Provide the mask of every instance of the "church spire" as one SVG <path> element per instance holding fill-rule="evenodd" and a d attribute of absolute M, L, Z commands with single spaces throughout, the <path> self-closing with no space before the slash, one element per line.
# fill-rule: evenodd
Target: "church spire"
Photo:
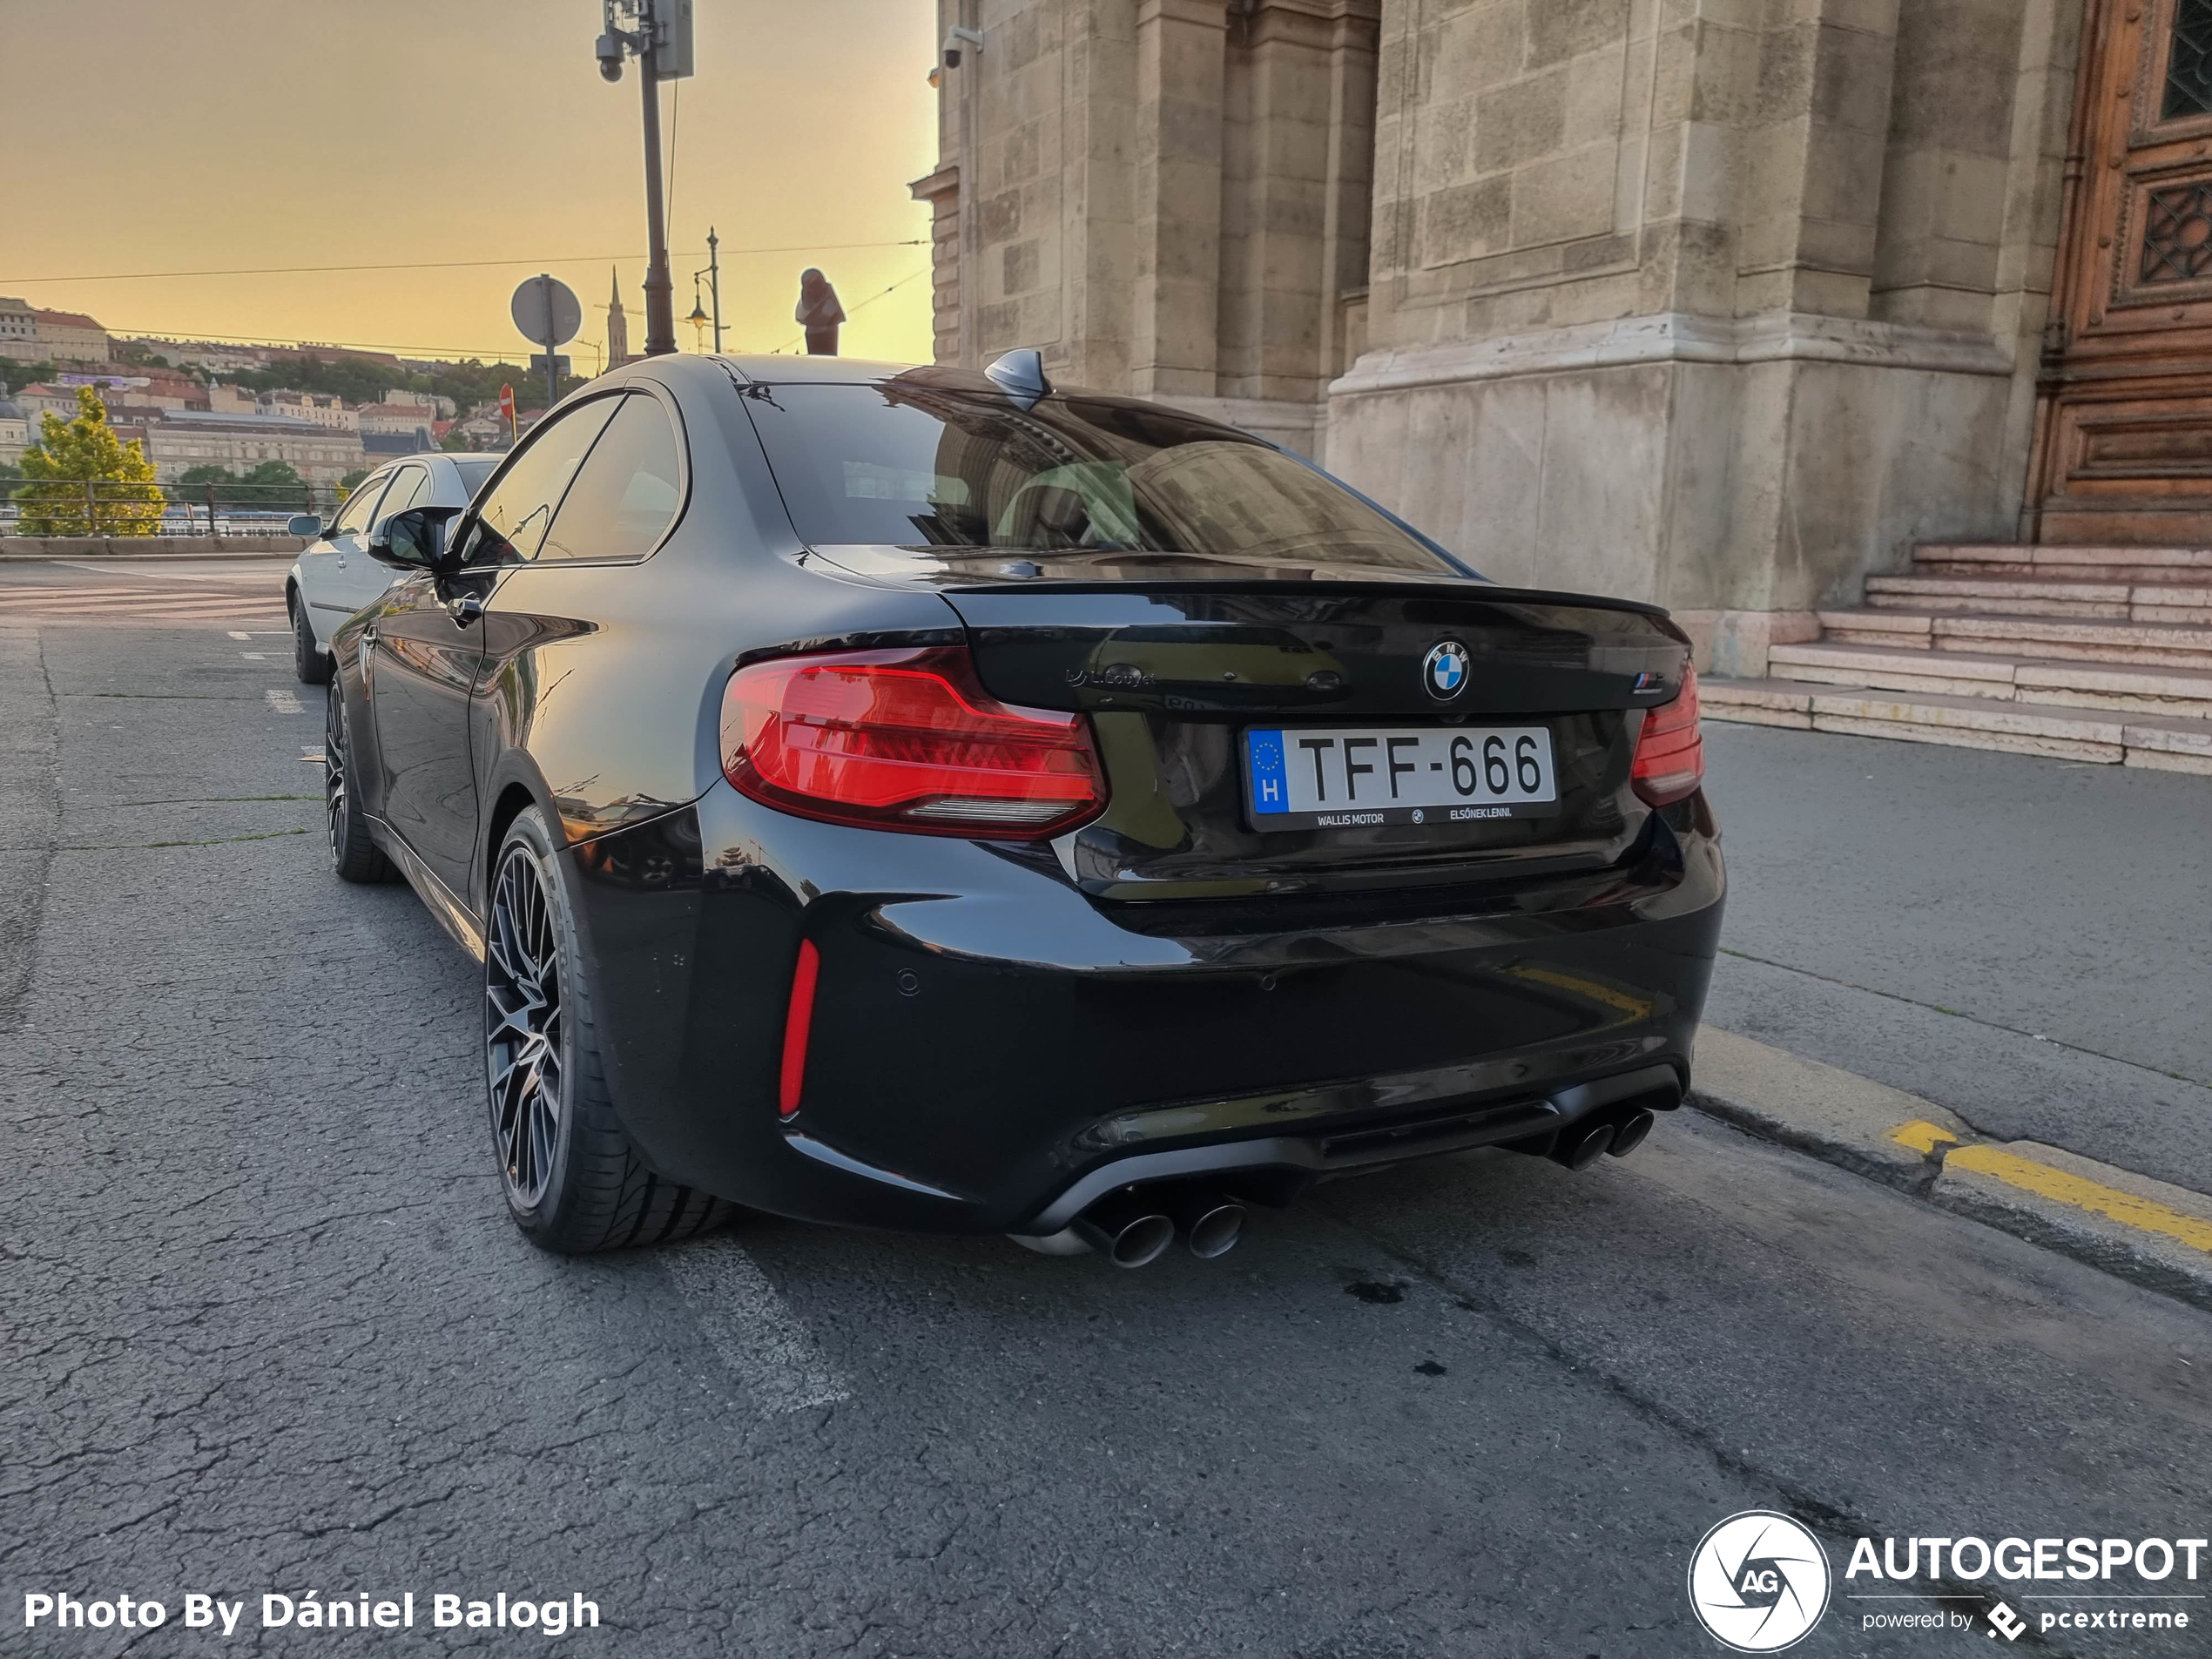
<path fill-rule="evenodd" d="M 626 320 L 620 299 L 618 273 L 610 266 L 610 302 L 608 311 L 607 331 L 607 366 L 610 369 L 622 366 L 630 361 Z"/>

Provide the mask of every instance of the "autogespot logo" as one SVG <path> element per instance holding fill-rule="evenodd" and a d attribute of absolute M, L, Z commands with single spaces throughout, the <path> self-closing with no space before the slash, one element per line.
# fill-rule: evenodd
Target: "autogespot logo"
<path fill-rule="evenodd" d="M 1439 700 L 1447 700 L 1457 695 L 1466 684 L 1468 673 L 1468 650 L 1463 643 L 1455 639 L 1447 639 L 1432 647 L 1426 657 L 1423 666 L 1424 683 L 1431 695 Z"/>
<path fill-rule="evenodd" d="M 1831 1568 L 1819 1541 L 1796 1520 L 1773 1512 L 1749 1511 L 1729 1517 L 1709 1531 L 1696 1547 L 1689 1570 L 1689 1591 L 1693 1610 L 1708 1632 L 1724 1645 L 1743 1653 L 1771 1653 L 1793 1646 L 1813 1629 L 1827 1608 L 1831 1588 Z"/>

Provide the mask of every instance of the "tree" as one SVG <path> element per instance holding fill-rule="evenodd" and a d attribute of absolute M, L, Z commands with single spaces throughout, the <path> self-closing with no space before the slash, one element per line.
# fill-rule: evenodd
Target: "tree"
<path fill-rule="evenodd" d="M 29 536 L 149 536 L 158 532 L 165 504 L 153 464 L 145 458 L 139 440 L 122 442 L 107 425 L 105 407 L 92 388 L 78 388 L 78 414 L 69 421 L 51 412 L 41 416 L 42 439 L 24 453 L 21 465 L 26 482 L 10 492 L 19 505 L 18 533 Z"/>
<path fill-rule="evenodd" d="M 342 497 L 349 497 L 351 494 L 368 475 L 367 469 L 357 469 L 344 474 L 339 481 L 338 485 Z"/>

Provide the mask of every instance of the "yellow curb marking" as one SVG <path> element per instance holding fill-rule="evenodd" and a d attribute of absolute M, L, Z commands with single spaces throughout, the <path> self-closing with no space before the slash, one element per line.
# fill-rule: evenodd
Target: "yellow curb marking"
<path fill-rule="evenodd" d="M 1889 1133 L 1892 1140 L 1925 1155 L 1933 1154 L 1939 1143 L 1959 1144 L 1957 1136 L 1936 1124 L 1922 1120 L 1916 1120 L 1899 1125 Z"/>
<path fill-rule="evenodd" d="M 2181 1213 L 2167 1206 L 1988 1145 L 1965 1146 L 1948 1155 L 1945 1167 L 1981 1173 L 2028 1191 L 2102 1215 L 2125 1225 L 2171 1238 L 2190 1247 L 2212 1254 L 2212 1222 Z"/>

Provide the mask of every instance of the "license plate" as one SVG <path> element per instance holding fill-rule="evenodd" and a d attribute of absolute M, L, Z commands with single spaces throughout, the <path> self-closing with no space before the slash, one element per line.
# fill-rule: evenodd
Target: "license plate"
<path fill-rule="evenodd" d="M 1545 726 L 1384 728 L 1251 729 L 1244 735 L 1245 773 L 1251 821 L 1257 830 L 1344 828 L 1392 825 L 1436 825 L 1555 813 L 1558 806 L 1551 732 Z"/>

